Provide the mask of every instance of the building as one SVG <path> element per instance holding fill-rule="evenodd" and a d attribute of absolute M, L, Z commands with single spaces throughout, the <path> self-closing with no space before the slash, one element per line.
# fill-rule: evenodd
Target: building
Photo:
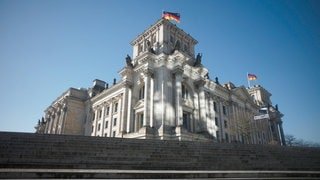
<path fill-rule="evenodd" d="M 114 81 L 112 87 L 102 80 L 94 80 L 93 87 L 86 89 L 77 89 L 71 88 L 56 100 L 46 109 L 44 118 L 38 124 L 36 128 L 38 133 L 69 134 L 76 134 L 94 136 L 151 139 L 180 140 L 211 140 L 221 142 L 235 142 L 259 144 L 277 143 L 285 145 L 282 126 L 282 115 L 277 107 L 272 106 L 270 98 L 271 94 L 261 86 L 256 86 L 248 89 L 243 86 L 237 87 L 232 83 L 220 84 L 217 77 L 214 81 L 209 78 L 209 72 L 201 63 L 201 53 L 196 54 L 194 49 L 198 41 L 169 21 L 164 19 L 160 19 L 132 41 L 133 56 L 126 56 L 125 67 L 119 71 L 121 79 L 118 83 Z M 268 117 L 254 120 L 254 116 L 261 115 L 261 108 L 267 109 Z"/>

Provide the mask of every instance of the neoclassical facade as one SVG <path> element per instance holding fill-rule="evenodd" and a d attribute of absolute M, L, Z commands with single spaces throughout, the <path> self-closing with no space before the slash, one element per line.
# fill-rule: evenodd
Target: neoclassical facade
<path fill-rule="evenodd" d="M 169 21 L 164 19 L 160 19 L 132 41 L 133 53 L 132 57 L 127 55 L 124 68 L 119 71 L 121 78 L 119 82 L 114 81 L 110 87 L 105 81 L 95 79 L 92 87 L 87 89 L 77 89 L 71 88 L 51 104 L 45 111 L 45 115 L 36 127 L 37 133 L 74 134 L 105 137 L 113 137 L 151 139 L 180 140 L 210 140 L 220 142 L 236 142 L 258 144 L 275 143 L 285 145 L 282 124 L 282 115 L 277 106 L 273 106 L 270 99 L 271 94 L 261 86 L 247 88 L 243 86 L 237 87 L 232 83 L 220 84 L 217 78 L 210 80 L 208 70 L 202 64 L 202 54 L 195 54 L 195 46 L 198 42 L 191 36 Z M 261 109 L 265 110 L 269 118 L 257 119 L 253 117 L 262 114 Z"/>

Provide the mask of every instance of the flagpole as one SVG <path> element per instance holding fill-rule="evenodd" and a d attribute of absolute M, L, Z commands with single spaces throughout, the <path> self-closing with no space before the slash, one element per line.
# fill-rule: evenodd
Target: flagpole
<path fill-rule="evenodd" d="M 247 78 L 246 76 L 248 84 L 250 90 L 251 87 L 249 77 L 249 73 L 247 71 Z"/>

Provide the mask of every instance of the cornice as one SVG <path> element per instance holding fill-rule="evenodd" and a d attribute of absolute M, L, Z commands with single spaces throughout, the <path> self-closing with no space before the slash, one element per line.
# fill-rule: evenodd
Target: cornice
<path fill-rule="evenodd" d="M 92 103 L 94 103 L 104 98 L 109 95 L 118 91 L 122 91 L 120 90 L 125 87 L 125 84 L 123 82 L 125 81 L 120 81 L 120 82 L 114 85 L 109 88 L 104 90 L 100 93 L 88 100 L 92 101 Z"/>
<path fill-rule="evenodd" d="M 162 19 L 163 18 L 159 19 L 156 23 L 152 25 L 142 33 L 138 35 L 135 39 L 131 41 L 130 45 L 134 46 L 136 44 L 146 37 L 147 36 L 148 36 L 158 29 L 159 27 L 165 23 L 167 23 Z"/>

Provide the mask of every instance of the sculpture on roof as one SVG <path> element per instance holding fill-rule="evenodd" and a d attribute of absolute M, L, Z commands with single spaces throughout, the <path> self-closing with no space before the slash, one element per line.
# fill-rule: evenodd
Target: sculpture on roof
<path fill-rule="evenodd" d="M 209 74 L 209 72 L 207 72 L 204 77 L 207 79 L 210 79 Z"/>
<path fill-rule="evenodd" d="M 201 61 L 202 55 L 201 53 L 198 53 L 196 57 L 196 60 L 194 64 L 194 67 L 197 67 L 201 65 Z"/>
<path fill-rule="evenodd" d="M 133 67 L 132 61 L 131 57 L 127 54 L 126 59 L 125 57 L 126 61 L 127 67 Z"/>
<path fill-rule="evenodd" d="M 146 41 L 147 51 L 154 54 L 155 54 L 155 52 L 151 46 L 151 44 L 149 40 Z"/>

